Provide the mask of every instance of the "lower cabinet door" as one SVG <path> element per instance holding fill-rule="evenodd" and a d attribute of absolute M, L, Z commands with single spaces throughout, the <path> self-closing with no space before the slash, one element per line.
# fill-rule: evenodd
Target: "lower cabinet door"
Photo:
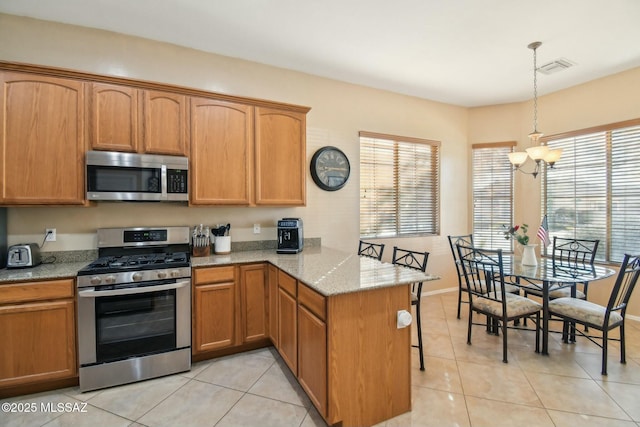
<path fill-rule="evenodd" d="M 194 299 L 194 311 L 193 316 L 194 320 L 193 353 L 208 351 L 235 345 L 235 285 L 232 281 L 223 283 L 195 286 Z"/>
<path fill-rule="evenodd" d="M 326 324 L 303 306 L 298 305 L 298 378 L 300 383 L 322 416 L 327 416 L 327 333 Z"/>
<path fill-rule="evenodd" d="M 0 358 L 0 387 L 24 384 L 47 380 L 67 378 L 77 375 L 74 310 L 74 300 L 60 300 L 54 301 L 0 306 L 0 344 L 2 351 Z"/>
<path fill-rule="evenodd" d="M 280 354 L 293 373 L 297 376 L 297 304 L 295 298 L 293 297 L 283 289 L 279 287 L 278 292 L 278 326 L 279 334 L 278 347 Z"/>
<path fill-rule="evenodd" d="M 241 305 L 242 320 L 241 324 L 243 342 L 249 342 L 267 338 L 268 336 L 268 295 L 269 289 L 265 271 L 267 267 L 263 264 L 257 264 L 253 265 L 240 265 L 240 272 L 241 296 Z"/>

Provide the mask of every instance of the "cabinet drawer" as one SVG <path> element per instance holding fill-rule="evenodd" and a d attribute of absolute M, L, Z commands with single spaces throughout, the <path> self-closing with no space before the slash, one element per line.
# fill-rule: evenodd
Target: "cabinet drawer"
<path fill-rule="evenodd" d="M 318 293 L 306 286 L 300 285 L 298 288 L 298 302 L 305 307 L 323 321 L 326 320 L 326 298 L 322 295 Z"/>
<path fill-rule="evenodd" d="M 57 280 L 34 282 L 15 283 L 4 285 L 0 285 L 0 304 L 47 300 L 65 298 L 74 298 L 75 281 L 72 279 L 65 279 L 63 280 Z"/>
<path fill-rule="evenodd" d="M 296 296 L 296 279 L 283 272 L 280 269 L 278 272 L 278 283 L 279 287 L 283 289 L 288 293 L 295 298 Z"/>
<path fill-rule="evenodd" d="M 203 268 L 195 269 L 193 273 L 194 275 L 194 282 L 197 286 L 199 284 L 210 283 L 215 283 L 229 281 L 234 281 L 234 266 L 224 266 L 226 267 Z"/>

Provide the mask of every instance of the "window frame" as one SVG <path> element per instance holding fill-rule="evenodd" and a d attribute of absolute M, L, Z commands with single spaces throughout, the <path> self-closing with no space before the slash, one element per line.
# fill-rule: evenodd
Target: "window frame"
<path fill-rule="evenodd" d="M 601 173 L 601 179 L 597 179 L 595 171 L 590 170 L 588 174 L 577 175 L 577 167 L 573 167 L 575 176 L 582 178 L 588 177 L 594 179 L 588 181 L 589 193 L 593 193 L 597 184 L 605 190 L 601 198 L 604 203 L 604 212 L 600 214 L 602 218 L 594 229 L 601 230 L 602 236 L 593 236 L 577 235 L 579 202 L 574 195 L 573 232 L 577 238 L 597 238 L 601 239 L 596 260 L 605 263 L 617 263 L 621 261 L 620 254 L 614 253 L 616 229 L 613 218 L 613 211 L 615 191 L 614 186 L 620 185 L 623 181 L 617 181 L 615 177 L 618 171 L 619 162 L 613 158 L 617 150 L 624 147 L 623 143 L 614 141 L 615 135 L 623 130 L 640 126 L 640 118 L 546 136 L 541 139 L 542 143 L 553 149 L 562 146 L 566 148 L 570 145 L 584 149 L 584 145 L 579 147 L 579 144 L 593 144 L 598 143 L 603 145 L 602 151 L 605 157 L 597 166 L 605 171 Z M 567 159 L 567 149 L 552 171 L 545 167 L 541 176 L 541 215 L 547 215 L 549 222 L 549 235 L 558 234 L 559 226 L 554 212 L 549 212 L 550 206 L 555 205 L 549 201 L 549 193 L 553 191 L 550 186 L 550 182 L 562 167 L 562 162 L 570 160 L 572 165 L 575 157 Z M 631 141 L 640 142 L 640 128 L 638 128 L 636 138 Z M 632 159 L 640 169 L 640 157 L 636 157 Z M 581 209 L 595 216 L 594 209 Z M 551 247 L 545 249 L 545 254 L 550 254 Z M 558 192 L 554 199 L 558 199 L 563 195 Z M 575 195 L 578 191 L 575 184 L 573 189 Z M 635 251 L 633 247 L 622 251 Z M 584 161 L 588 160 L 590 156 L 583 156 Z M 631 197 L 623 200 L 635 200 Z M 627 215 L 634 213 L 626 211 Z M 579 156 L 576 161 L 580 162 Z M 561 232 L 560 236 L 565 237 Z"/>
<path fill-rule="evenodd" d="M 471 162 L 472 170 L 471 194 L 472 212 L 472 232 L 474 236 L 474 243 L 482 246 L 509 251 L 513 251 L 513 239 L 505 239 L 502 233 L 504 226 L 511 227 L 513 223 L 515 184 L 513 169 L 507 154 L 513 151 L 517 145 L 517 141 L 505 141 L 503 142 L 479 143 L 472 144 Z M 505 197 L 493 197 L 493 195 L 508 190 L 508 207 L 499 206 L 498 209 L 508 213 L 503 215 L 501 220 L 494 221 L 491 217 L 489 221 L 490 232 L 486 233 L 487 227 L 486 221 L 481 224 L 477 221 L 480 199 L 485 201 L 481 204 L 493 206 Z M 493 159 L 500 160 L 490 164 L 488 177 L 478 172 L 476 162 L 476 153 L 480 157 L 477 161 L 482 161 L 484 166 Z M 508 185 L 504 185 L 494 189 L 496 170 L 500 178 L 508 177 Z M 476 187 L 488 184 L 492 185 L 488 191 L 489 197 L 481 197 L 485 194 L 478 194 L 481 190 Z M 496 153 L 481 157 L 480 152 L 475 150 L 500 150 Z"/>
<path fill-rule="evenodd" d="M 397 238 L 440 235 L 441 225 L 441 203 L 440 198 L 441 178 L 441 141 L 363 131 L 359 131 L 360 157 L 360 195 L 359 232 L 361 238 Z M 421 175 L 423 184 L 431 184 L 428 188 L 429 197 L 424 200 L 418 197 L 418 191 L 406 193 L 412 196 L 405 205 L 406 209 L 401 208 L 402 201 L 398 197 L 402 192 L 402 186 L 413 187 L 411 179 L 407 180 L 407 176 L 414 176 Z M 379 147 L 379 153 L 387 152 L 380 161 L 376 160 L 367 166 L 363 146 L 369 140 L 376 140 L 387 145 L 386 149 Z M 413 221 L 403 222 L 402 218 L 411 217 L 410 212 L 420 211 L 423 206 L 428 208 L 426 213 L 421 219 L 430 218 L 428 229 L 416 230 L 420 227 L 416 216 Z M 421 170 L 416 167 L 407 169 L 407 174 L 401 173 L 402 165 L 406 167 L 408 159 L 429 161 L 430 165 L 429 169 Z M 392 186 L 368 185 L 376 177 L 385 176 L 387 183 L 391 179 L 389 171 L 385 174 L 379 172 L 384 168 L 388 169 L 392 167 Z M 408 153 L 415 150 L 419 146 L 428 146 L 430 153 L 423 158 L 418 156 L 411 157 Z M 374 193 L 374 202 L 367 210 L 363 201 L 368 191 Z M 384 196 L 391 199 L 394 205 L 389 209 L 388 202 L 385 210 L 381 208 L 384 202 L 380 199 Z M 393 155 L 388 155 L 391 144 Z M 386 218 L 387 225 L 382 225 Z"/>

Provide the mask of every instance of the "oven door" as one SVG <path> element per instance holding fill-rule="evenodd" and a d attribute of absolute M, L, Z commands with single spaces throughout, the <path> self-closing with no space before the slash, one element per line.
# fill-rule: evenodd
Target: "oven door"
<path fill-rule="evenodd" d="M 174 279 L 125 285 L 107 286 L 80 289 L 78 293 L 78 337 L 80 367 L 173 351 L 190 347 L 191 339 L 190 279 Z"/>

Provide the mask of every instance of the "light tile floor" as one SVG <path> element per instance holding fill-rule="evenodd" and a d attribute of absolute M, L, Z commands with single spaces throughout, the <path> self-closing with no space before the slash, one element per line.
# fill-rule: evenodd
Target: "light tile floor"
<path fill-rule="evenodd" d="M 611 344 L 608 377 L 600 376 L 600 348 L 583 339 L 572 345 L 563 344 L 556 333 L 550 336 L 550 356 L 535 354 L 533 333 L 509 330 L 509 364 L 501 362 L 501 337 L 487 335 L 482 326 L 474 326 L 471 346 L 466 344 L 467 306 L 463 305 L 463 319 L 456 319 L 456 294 L 448 293 L 424 297 L 423 302 L 426 372 L 419 371 L 417 348 L 413 350 L 412 373 L 413 410 L 386 422 L 381 426 L 463 426 L 594 427 L 640 427 L 640 322 L 627 321 L 627 365 L 619 364 L 618 344 Z M 190 372 L 89 393 L 79 393 L 77 387 L 3 400 L 2 403 L 18 403 L 37 410 L 30 413 L 0 413 L 0 426 L 260 426 L 324 426 L 323 421 L 273 347 L 195 364 Z M 64 402 L 68 408 L 86 412 L 54 412 L 48 409 Z"/>

